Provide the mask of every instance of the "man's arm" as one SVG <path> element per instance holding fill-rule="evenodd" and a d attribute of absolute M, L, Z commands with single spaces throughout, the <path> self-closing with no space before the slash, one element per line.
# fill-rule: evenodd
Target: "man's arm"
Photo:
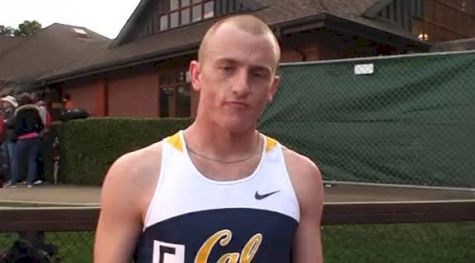
<path fill-rule="evenodd" d="M 107 263 L 126 263 L 130 262 L 138 238 L 143 228 L 143 222 L 149 204 L 150 198 L 153 193 L 157 178 L 154 176 L 158 174 L 159 164 L 157 154 L 151 151 L 143 150 L 138 150 L 140 151 L 127 154 L 118 159 L 112 166 L 109 171 L 104 182 L 101 194 L 101 211 L 96 232 L 94 251 L 94 262 Z M 153 163 L 148 160 L 153 160 Z"/>
<path fill-rule="evenodd" d="M 320 226 L 323 208 L 323 195 L 324 197 L 322 178 L 318 167 L 309 159 L 289 150 L 285 150 L 285 155 L 287 167 L 297 196 L 300 208 L 300 222 L 296 232 L 294 243 L 293 258 L 294 263 L 318 263 L 323 262 L 323 257 Z"/>

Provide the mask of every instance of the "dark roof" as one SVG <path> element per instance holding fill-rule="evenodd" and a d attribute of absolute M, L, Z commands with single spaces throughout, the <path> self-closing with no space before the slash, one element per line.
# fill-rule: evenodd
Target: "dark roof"
<path fill-rule="evenodd" d="M 165 31 L 149 37 L 131 42 L 114 48 L 98 51 L 95 56 L 87 56 L 82 59 L 69 63 L 65 66 L 46 72 L 38 79 L 48 82 L 56 82 L 88 75 L 95 73 L 108 71 L 114 69 L 158 60 L 183 54 L 195 53 L 201 39 L 205 32 L 219 17 L 171 30 Z M 364 17 L 366 10 L 378 8 L 379 0 L 255 0 L 262 8 L 250 13 L 260 18 L 272 27 L 281 29 L 285 34 L 285 29 L 318 21 L 323 21 L 331 19 L 340 25 L 346 26 L 352 24 L 357 24 L 371 29 L 379 34 L 386 32 L 417 43 L 421 43 L 407 32 L 387 24 Z M 141 9 L 138 7 L 132 16 L 139 16 Z M 148 0 L 142 0 L 139 6 L 143 7 Z M 132 17 L 128 20 L 133 21 Z"/>
<path fill-rule="evenodd" d="M 1 53 L 0 62 L 0 80 L 5 81 L 18 82 L 30 82 L 35 81 L 41 76 L 51 71 L 61 68 L 66 68 L 70 65 L 74 64 L 85 57 L 93 57 L 99 53 L 103 54 L 111 40 L 85 28 L 60 24 L 54 24 L 41 30 L 34 35 L 26 38 L 8 40 L 9 44 L 9 49 Z M 87 32 L 87 38 L 74 31 L 74 28 Z"/>
<path fill-rule="evenodd" d="M 475 50 L 475 38 L 470 38 L 468 39 L 464 39 L 448 41 L 435 44 L 432 48 L 432 51 L 436 52 L 453 51 L 458 51 Z"/>
<path fill-rule="evenodd" d="M 125 24 L 120 31 L 116 38 L 112 41 L 111 46 L 114 47 L 119 44 L 122 40 L 129 32 L 133 26 L 133 22 L 137 19 L 139 14 L 145 9 L 147 5 L 151 0 L 141 0 L 135 9 L 132 14 L 128 19 Z"/>
<path fill-rule="evenodd" d="M 12 37 L 1 35 L 0 36 L 0 61 L 4 55 L 13 49 L 18 47 L 19 46 L 23 43 L 24 43 L 26 38 L 20 37 Z"/>
<path fill-rule="evenodd" d="M 123 27 L 119 33 L 116 39 L 113 40 L 111 47 L 114 48 L 126 43 L 132 32 L 133 34 L 134 27 L 136 22 L 142 18 L 142 13 L 147 9 L 154 8 L 153 2 L 158 0 L 143 0 L 139 2 L 136 8 Z M 233 0 L 235 5 L 241 5 L 247 10 L 254 10 L 258 9 L 262 7 L 260 3 L 258 3 L 262 1 L 248 0 Z M 266 0 L 262 2 L 267 2 Z M 229 1 L 228 4 L 229 6 Z"/>

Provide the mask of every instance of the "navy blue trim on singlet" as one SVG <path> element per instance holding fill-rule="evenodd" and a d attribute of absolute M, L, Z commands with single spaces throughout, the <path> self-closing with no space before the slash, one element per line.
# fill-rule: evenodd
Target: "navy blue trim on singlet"
<path fill-rule="evenodd" d="M 227 208 L 225 209 L 208 210 L 190 213 L 171 218 L 146 228 L 140 237 L 135 254 L 135 262 L 139 263 L 152 262 L 154 246 L 154 240 L 184 246 L 184 262 L 194 263 L 196 255 L 205 244 L 209 244 L 210 252 L 207 260 L 199 263 L 214 263 L 231 252 L 236 256 L 242 257 L 246 253 L 242 250 L 246 247 L 254 247 L 252 263 L 264 263 L 273 262 L 284 263 L 291 262 L 291 250 L 295 233 L 298 223 L 294 218 L 280 213 L 265 210 L 241 208 Z M 210 239 L 213 235 L 220 238 L 213 246 Z M 228 238 L 228 243 L 224 245 L 219 243 Z M 173 253 L 173 248 L 169 248 L 169 253 Z"/>

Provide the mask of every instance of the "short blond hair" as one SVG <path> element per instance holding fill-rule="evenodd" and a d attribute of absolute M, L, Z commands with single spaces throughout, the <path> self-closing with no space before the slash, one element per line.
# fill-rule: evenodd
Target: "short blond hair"
<path fill-rule="evenodd" d="M 212 26 L 208 29 L 201 42 L 198 53 L 198 61 L 202 61 L 203 59 L 207 43 L 210 39 L 223 24 L 231 23 L 236 26 L 240 29 L 244 31 L 254 35 L 259 36 L 267 35 L 270 39 L 274 48 L 274 52 L 276 56 L 276 65 L 280 59 L 280 55 L 281 53 L 278 41 L 273 32 L 268 25 L 258 18 L 254 16 L 245 14 L 246 15 L 236 15 L 228 17 L 217 22 Z"/>

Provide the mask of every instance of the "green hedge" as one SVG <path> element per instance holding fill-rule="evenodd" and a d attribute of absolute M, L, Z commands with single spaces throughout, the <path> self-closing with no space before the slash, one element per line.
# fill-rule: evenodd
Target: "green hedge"
<path fill-rule="evenodd" d="M 76 120 L 65 123 L 54 125 L 48 139 L 50 145 L 56 135 L 59 137 L 60 145 L 60 154 L 61 158 L 58 179 L 60 183 L 66 184 L 89 185 L 101 185 L 107 171 L 115 160 L 122 155 L 128 152 L 133 151 L 158 141 L 165 137 L 174 133 L 179 130 L 184 128 L 191 124 L 192 119 L 144 119 L 122 118 L 93 118 L 89 119 Z M 45 176 L 47 180 L 53 181 L 53 164 L 51 156 L 51 148 L 45 150 L 46 171 Z"/>

